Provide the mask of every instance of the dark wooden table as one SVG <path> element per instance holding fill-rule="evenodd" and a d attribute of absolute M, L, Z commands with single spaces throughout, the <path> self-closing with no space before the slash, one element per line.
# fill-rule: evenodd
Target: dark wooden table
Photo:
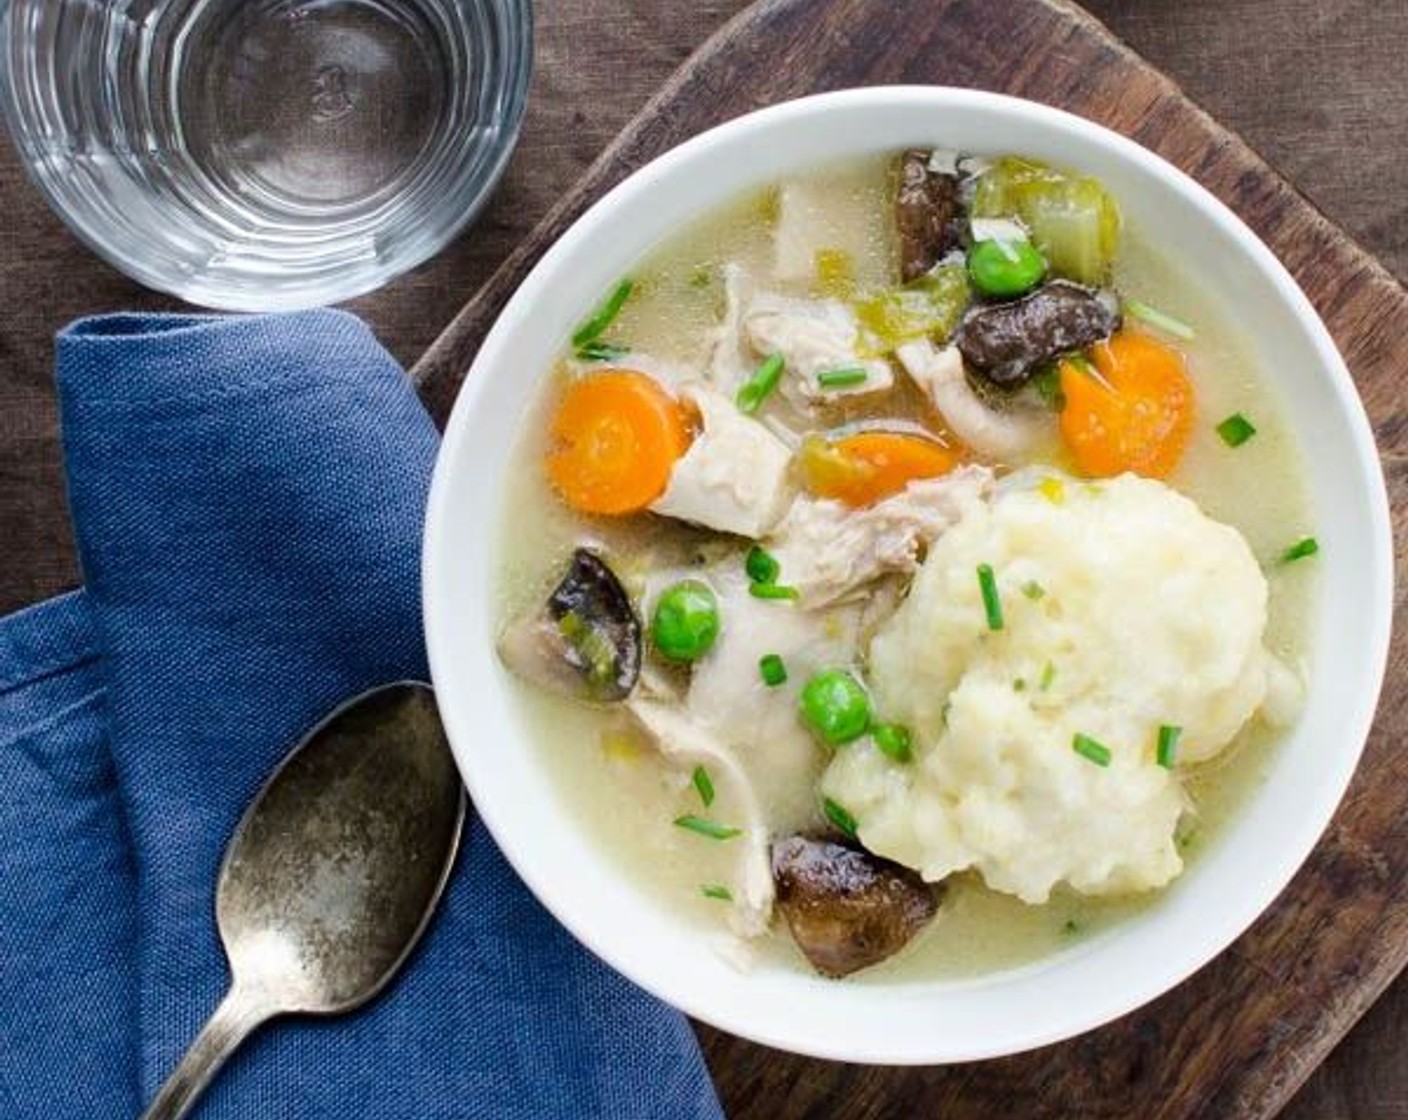
<path fill-rule="evenodd" d="M 1408 278 L 1408 91 L 1401 65 L 1408 52 L 1408 0 L 1090 0 L 1089 6 L 1225 123 L 1238 130 L 1319 205 L 1403 278 Z M 403 361 L 412 362 L 470 294 L 679 62 L 730 16 L 746 6 L 746 0 L 545 0 L 539 7 L 538 70 L 522 146 L 501 192 L 479 225 L 436 261 L 356 306 Z M 119 308 L 169 306 L 171 301 L 143 292 L 90 257 L 44 209 L 8 151 L 0 146 L 0 378 L 0 520 L 8 543 L 0 552 L 0 612 L 22 605 L 77 583 L 65 514 L 49 370 L 52 331 L 76 315 Z M 1301 1092 L 1285 1115 L 1294 1120 L 1408 1120 L 1408 981 L 1400 980 Z"/>

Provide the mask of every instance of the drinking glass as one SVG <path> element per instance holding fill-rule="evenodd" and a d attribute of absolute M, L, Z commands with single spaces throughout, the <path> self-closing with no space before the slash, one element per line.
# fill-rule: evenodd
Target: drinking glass
<path fill-rule="evenodd" d="M 235 310 L 289 309 L 335 302 L 372 289 L 437 253 L 475 215 L 498 180 L 518 135 L 532 65 L 531 0 L 0 0 L 0 96 L 14 141 L 36 184 L 75 233 L 108 261 L 142 283 L 205 306 Z"/>

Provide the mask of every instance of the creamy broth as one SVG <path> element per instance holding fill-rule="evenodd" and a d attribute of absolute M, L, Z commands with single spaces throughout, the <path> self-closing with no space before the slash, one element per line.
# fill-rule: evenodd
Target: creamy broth
<path fill-rule="evenodd" d="M 1286 546 L 1314 531 L 1300 456 L 1269 381 L 1274 371 L 1258 370 L 1253 350 L 1226 313 L 1164 259 L 1145 230 L 1125 230 L 1114 287 L 1198 327 L 1196 339 L 1182 344 L 1197 393 L 1196 433 L 1170 484 L 1196 501 L 1209 515 L 1239 529 L 1264 567 L 1271 592 L 1266 645 L 1288 664 L 1307 668 L 1314 566 L 1274 562 Z M 730 844 L 710 843 L 672 825 L 674 817 L 700 809 L 688 770 L 664 761 L 621 712 L 575 704 L 514 681 L 528 748 L 541 752 L 556 780 L 561 811 L 667 909 L 707 928 L 721 929 L 726 904 L 704 896 L 700 887 L 730 882 L 736 858 Z M 552 492 L 541 468 L 550 411 L 566 366 L 550 375 L 525 421 L 509 475 L 500 561 L 501 618 L 510 619 L 543 601 L 574 549 L 586 539 L 624 562 L 616 572 L 634 594 L 646 567 L 686 564 L 716 536 L 661 518 L 587 519 L 565 508 Z M 857 975 L 851 982 L 886 983 L 967 977 L 1016 967 L 1045 957 L 1157 903 L 1160 891 L 1124 898 L 1089 898 L 1061 888 L 1046 905 L 1034 906 L 988 889 L 974 874 L 952 876 L 938 918 L 898 955 Z M 704 364 L 723 301 L 718 270 L 725 261 L 739 261 L 764 274 L 769 268 L 777 194 L 762 190 L 704 217 L 652 253 L 634 271 L 638 288 L 611 331 L 650 356 L 694 367 Z M 891 186 L 889 162 L 875 160 L 810 174 L 807 189 L 835 215 L 836 243 L 853 257 L 858 287 L 880 284 L 892 269 L 893 237 L 884 218 Z M 1211 844 L 1268 770 L 1279 737 L 1255 717 L 1216 761 L 1190 771 L 1185 784 L 1193 806 L 1180 829 L 1180 849 L 1192 861 Z M 781 826 L 820 825 L 814 789 L 788 791 L 772 815 Z M 805 969 L 807 965 L 781 924 L 756 944 L 760 959 Z M 1214 429 L 1218 421 L 1238 410 L 1255 420 L 1257 437 L 1237 449 L 1227 448 Z M 934 429 L 937 419 L 897 376 L 903 406 Z M 736 816 L 735 791 L 720 783 L 711 815 L 725 821 Z M 1068 458 L 1055 436 L 1039 460 L 1070 469 Z M 817 775 L 826 764 L 825 751 L 817 747 Z M 827 421 L 847 419 L 843 408 Z"/>

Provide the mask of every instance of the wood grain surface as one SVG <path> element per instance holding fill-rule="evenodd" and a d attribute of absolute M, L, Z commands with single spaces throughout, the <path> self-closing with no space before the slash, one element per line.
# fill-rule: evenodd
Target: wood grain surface
<path fill-rule="evenodd" d="M 1192 174 L 1227 202 L 1272 246 L 1305 288 L 1342 348 L 1374 423 L 1392 490 L 1399 555 L 1408 525 L 1408 402 L 1399 379 L 1408 368 L 1408 296 L 1399 283 L 1247 148 L 1084 12 L 1057 0 L 767 0 L 732 22 L 671 79 L 477 295 L 416 369 L 433 410 L 444 414 L 487 326 L 538 256 L 586 206 L 625 174 L 703 128 L 765 104 L 820 90 L 867 84 L 925 82 L 999 89 L 1071 109 L 1132 136 Z M 1383 703 L 1361 770 L 1331 829 L 1295 882 L 1247 935 L 1195 977 L 1149 1007 L 1073 1042 L 994 1062 L 914 1070 L 851 1067 L 791 1057 L 701 1027 L 728 1112 L 734 1118 L 1049 1117 L 1251 1118 L 1272 1116 L 1408 961 L 1408 761 L 1401 750 L 1408 658 L 1400 624 Z"/>
<path fill-rule="evenodd" d="M 1401 0 L 1086 0 L 1088 6 L 1265 154 L 1302 189 L 1404 278 L 1408 276 L 1408 93 L 1401 62 L 1408 53 L 1408 4 Z M 413 362 L 475 289 L 543 217 L 677 66 L 749 0 L 538 0 L 536 73 L 522 142 L 502 186 L 480 221 L 437 259 L 354 305 L 398 358 Z M 81 313 L 178 306 L 124 279 L 73 241 L 27 182 L 8 144 L 0 143 L 0 497 L 0 612 L 20 607 L 78 583 L 67 519 L 50 369 L 52 332 Z M 734 1117 L 846 1116 L 849 1110 L 867 1117 L 1156 1115 L 1164 1062 L 1207 1061 L 1187 1041 L 1210 1035 L 1218 1047 L 1238 1029 L 1215 1002 L 1193 998 L 1165 1000 L 1168 1023 L 1141 1028 L 1150 1042 L 1142 1068 L 1124 1053 L 1119 1068 L 1087 1075 L 1116 1079 L 1088 1102 L 1026 1112 L 1036 1077 L 1061 1078 L 1062 1064 L 1098 1066 L 1112 1059 L 1070 1051 L 1011 1069 L 972 1070 L 980 1089 L 1012 1080 L 1010 1096 L 973 1094 L 950 1071 L 933 1078 L 877 1072 L 856 1083 L 832 1068 L 742 1047 L 710 1042 L 722 1094 Z M 1408 1120 L 1408 980 L 1406 975 L 1336 1050 L 1284 1112 L 1284 1120 Z M 1382 967 L 1380 948 L 1402 941 L 1403 833 L 1363 845 L 1361 826 L 1337 824 L 1325 847 L 1341 876 L 1384 885 L 1383 920 L 1395 930 L 1362 947 L 1351 977 Z M 1360 915 L 1345 927 L 1316 912 L 1310 933 L 1273 925 L 1274 939 L 1235 949 L 1272 984 L 1298 988 L 1298 998 L 1339 1022 L 1348 1018 L 1342 996 L 1301 978 L 1317 964 L 1304 950 L 1320 938 L 1341 944 L 1369 920 Z M 1295 1050 L 1283 1073 L 1223 1086 L 1196 1116 L 1219 1120 L 1224 1101 L 1259 1099 L 1268 1113 L 1335 1033 L 1317 1033 L 1304 1010 L 1279 1024 L 1262 1016 L 1260 1046 Z M 1396 516 L 1404 509 L 1402 423 L 1387 441 L 1382 427 L 1403 401 L 1385 384 L 1373 408 L 1390 469 Z M 1241 966 L 1218 961 L 1193 983 L 1216 986 Z M 1402 783 L 1402 773 L 1356 781 L 1347 812 L 1379 781 Z M 1402 741 L 1381 719 L 1371 750 L 1376 756 Z M 938 19 L 947 4 L 903 4 L 922 21 Z M 1247 1058 L 1246 1042 L 1234 1052 L 1209 1063 L 1224 1070 Z M 1007 88 L 999 75 L 984 81 L 981 64 L 968 66 L 972 83 Z M 1160 1039 L 1178 1038 L 1179 1050 L 1160 1060 Z M 831 4 L 816 4 L 817 28 L 833 18 Z M 994 0 L 998 20 L 1023 6 Z M 772 50 L 762 62 L 775 67 L 783 56 Z M 1401 728 L 1400 706 L 1385 716 Z M 1350 1014 L 1367 994 L 1359 987 Z"/>

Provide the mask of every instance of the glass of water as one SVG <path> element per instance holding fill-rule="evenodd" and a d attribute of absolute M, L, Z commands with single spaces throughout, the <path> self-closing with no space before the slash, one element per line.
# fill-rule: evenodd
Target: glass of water
<path fill-rule="evenodd" d="M 75 233 L 110 263 L 145 284 L 201 305 L 230 310 L 292 309 L 335 302 L 375 288 L 440 251 L 480 209 L 507 163 L 523 114 L 532 59 L 531 0 L 0 0 L 0 95 L 15 143 L 39 188 Z"/>

